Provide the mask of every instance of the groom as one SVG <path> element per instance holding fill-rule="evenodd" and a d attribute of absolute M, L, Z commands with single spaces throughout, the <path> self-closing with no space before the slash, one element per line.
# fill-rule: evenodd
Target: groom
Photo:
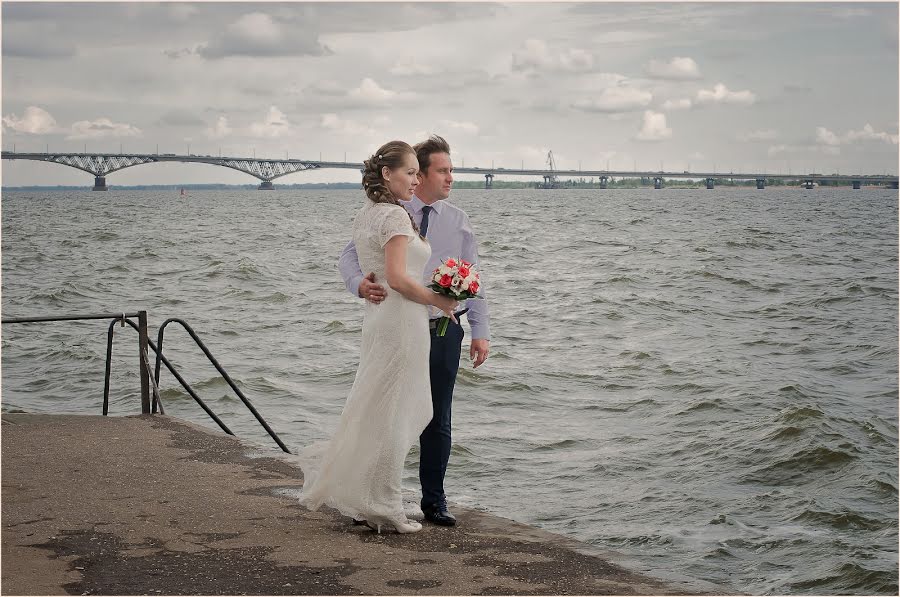
<path fill-rule="evenodd" d="M 432 247 L 432 254 L 423 271 L 423 282 L 430 282 L 431 273 L 447 257 L 458 257 L 478 265 L 477 243 L 467 215 L 463 210 L 443 200 L 448 198 L 453 180 L 449 146 L 443 138 L 433 134 L 429 139 L 414 146 L 419 164 L 418 185 L 411 200 L 401 203 L 412 216 Z M 430 374 L 434 417 L 420 436 L 420 480 L 422 488 L 422 510 L 427 520 L 442 526 L 454 526 L 457 520 L 449 511 L 443 485 L 451 448 L 451 405 L 454 385 L 459 367 L 464 330 L 460 324 L 451 321 L 443 338 L 436 333 L 437 316 L 431 322 Z M 352 241 L 341 252 L 339 268 L 349 292 L 377 304 L 386 297 L 385 288 L 375 280 L 374 272 L 364 276 L 359 264 L 355 246 Z M 472 335 L 469 354 L 476 369 L 488 358 L 490 341 L 488 306 L 486 300 L 472 300 L 457 316 L 467 313 Z"/>

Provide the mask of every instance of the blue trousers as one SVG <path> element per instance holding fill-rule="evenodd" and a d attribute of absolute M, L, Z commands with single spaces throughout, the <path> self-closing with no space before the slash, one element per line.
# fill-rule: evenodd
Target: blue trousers
<path fill-rule="evenodd" d="M 431 333 L 430 370 L 433 410 L 433 418 L 420 436 L 420 462 L 419 473 L 422 490 L 422 508 L 429 507 L 445 497 L 443 484 L 451 449 L 451 408 L 453 391 L 459 367 L 464 330 L 460 324 L 450 321 L 445 336 L 439 337 L 433 329 Z"/>

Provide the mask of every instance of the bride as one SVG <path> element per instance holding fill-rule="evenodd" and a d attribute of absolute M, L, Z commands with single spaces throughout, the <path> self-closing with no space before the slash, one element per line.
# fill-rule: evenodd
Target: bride
<path fill-rule="evenodd" d="M 392 526 L 399 534 L 421 531 L 421 524 L 407 519 L 402 505 L 401 482 L 405 457 L 433 416 L 429 375 L 430 335 L 428 325 L 428 304 L 436 307 L 452 318 L 458 302 L 427 289 L 419 281 L 432 249 L 420 235 L 408 212 L 397 201 L 411 199 L 417 183 L 418 162 L 413 148 L 403 141 L 390 141 L 364 163 L 363 185 L 368 199 L 358 213 L 353 226 L 353 238 L 362 270 L 376 273 L 376 279 L 384 279 L 392 291 L 381 304 L 365 303 L 359 367 L 333 438 L 308 447 L 299 455 L 305 479 L 299 502 L 313 511 L 326 504 L 380 532 L 382 526 Z"/>

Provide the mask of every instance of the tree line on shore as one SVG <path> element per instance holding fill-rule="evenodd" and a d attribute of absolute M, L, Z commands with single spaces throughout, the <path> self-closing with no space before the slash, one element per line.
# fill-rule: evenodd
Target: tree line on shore
<path fill-rule="evenodd" d="M 192 184 L 138 185 L 110 185 L 110 188 L 124 190 L 175 191 L 214 190 L 257 190 L 258 183 L 245 184 L 198 183 Z M 308 183 L 280 184 L 275 180 L 276 188 L 282 190 L 340 190 L 359 189 L 361 184 L 351 182 L 329 183 Z M 3 186 L 2 191 L 79 191 L 90 190 L 90 186 L 56 185 L 27 185 L 25 186 Z M 611 189 L 629 189 L 653 187 L 654 179 L 647 177 L 609 179 L 607 186 Z M 509 181 L 493 179 L 493 189 L 544 189 L 544 181 Z M 600 180 L 579 178 L 572 180 L 559 180 L 555 188 L 572 189 L 601 189 Z M 706 179 L 673 179 L 664 177 L 664 188 L 706 188 Z M 756 187 L 756 179 L 741 179 L 717 178 L 714 183 L 716 187 Z M 483 180 L 455 180 L 453 186 L 458 189 L 484 189 L 485 184 Z M 802 179 L 794 179 L 770 178 L 765 181 L 765 186 L 801 186 Z M 821 180 L 816 182 L 821 186 L 849 187 L 850 183 L 846 181 Z M 869 186 L 885 186 L 880 184 L 870 184 Z"/>

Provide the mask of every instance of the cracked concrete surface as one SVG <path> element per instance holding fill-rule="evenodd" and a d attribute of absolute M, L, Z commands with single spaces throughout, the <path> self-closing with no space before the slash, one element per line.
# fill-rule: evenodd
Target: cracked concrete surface
<path fill-rule="evenodd" d="M 429 525 L 417 535 L 377 534 L 330 510 L 307 512 L 289 495 L 302 487 L 302 475 L 289 458 L 276 453 L 258 458 L 259 447 L 220 433 L 170 417 L 158 415 L 122 417 L 4 414 L 2 423 L 2 593 L 32 595 L 71 594 L 200 594 L 439 595 L 684 594 L 692 591 L 684 586 L 646 577 L 609 562 L 602 553 L 578 542 L 485 513 L 454 507 L 461 524 L 453 529 Z"/>

